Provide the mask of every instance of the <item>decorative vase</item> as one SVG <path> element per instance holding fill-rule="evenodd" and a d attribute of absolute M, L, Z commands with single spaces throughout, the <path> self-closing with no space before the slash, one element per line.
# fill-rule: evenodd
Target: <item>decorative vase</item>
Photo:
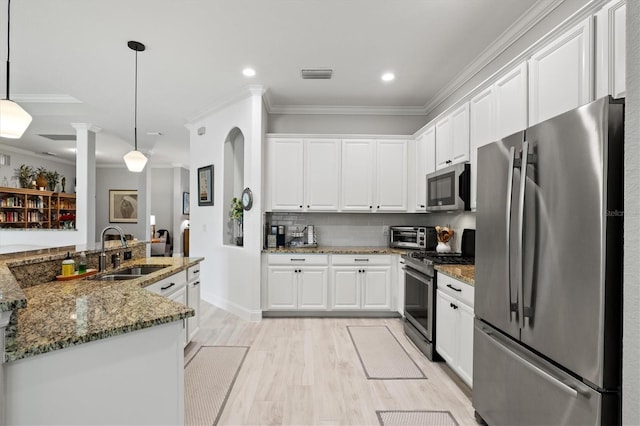
<path fill-rule="evenodd" d="M 235 242 L 237 246 L 243 246 L 243 226 L 242 222 L 238 221 L 234 221 L 234 232 Z"/>
<path fill-rule="evenodd" d="M 36 186 L 39 188 L 45 188 L 48 186 L 48 182 L 46 178 L 45 178 L 43 174 L 39 174 L 36 178 Z"/>
<path fill-rule="evenodd" d="M 438 242 L 437 246 L 436 247 L 436 252 L 441 253 L 449 253 L 451 252 L 451 248 L 448 242 Z"/>

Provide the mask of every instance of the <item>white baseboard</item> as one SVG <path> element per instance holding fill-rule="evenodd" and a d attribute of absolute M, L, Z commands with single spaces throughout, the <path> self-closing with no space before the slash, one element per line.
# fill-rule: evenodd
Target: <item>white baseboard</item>
<path fill-rule="evenodd" d="M 217 307 L 225 310 L 232 313 L 245 320 L 248 321 L 258 322 L 262 320 L 262 310 L 251 310 L 232 302 L 222 298 L 207 294 L 203 294 L 202 299 L 212 304 Z"/>

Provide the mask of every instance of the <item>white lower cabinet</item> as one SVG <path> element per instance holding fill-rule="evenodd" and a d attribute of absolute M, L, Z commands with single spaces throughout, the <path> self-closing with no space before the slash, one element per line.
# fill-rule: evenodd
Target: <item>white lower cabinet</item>
<path fill-rule="evenodd" d="M 200 278 L 199 274 L 200 270 L 200 265 L 196 265 L 189 268 L 187 272 L 188 281 L 187 286 L 187 305 L 195 311 L 195 316 L 187 318 L 187 343 L 192 341 L 199 329 L 200 317 L 200 301 L 201 297 L 200 290 Z"/>
<path fill-rule="evenodd" d="M 173 301 L 187 306 L 187 291 L 186 286 L 183 285 L 181 288 L 166 297 Z M 188 337 L 186 323 L 187 322 L 183 321 L 181 337 L 183 345 L 186 346 L 188 342 Z"/>
<path fill-rule="evenodd" d="M 266 293 L 266 309 L 271 310 L 327 310 L 328 267 L 328 257 L 324 255 L 308 255 L 304 256 L 292 255 L 269 255 L 268 259 Z"/>
<path fill-rule="evenodd" d="M 332 291 L 331 308 L 337 310 L 391 310 L 391 259 L 390 255 L 332 255 Z"/>
<path fill-rule="evenodd" d="M 265 291 L 263 302 L 264 309 L 268 311 L 312 310 L 317 311 L 340 310 L 363 310 L 392 311 L 392 268 L 390 255 L 370 255 L 366 256 L 344 255 L 311 255 L 269 254 L 267 257 Z"/>
<path fill-rule="evenodd" d="M 473 306 L 473 296 L 474 288 L 468 284 L 438 273 L 436 301 L 436 349 L 438 353 L 445 361 L 462 379 L 466 383 L 472 387 L 473 367 L 473 321 L 474 317 Z"/>

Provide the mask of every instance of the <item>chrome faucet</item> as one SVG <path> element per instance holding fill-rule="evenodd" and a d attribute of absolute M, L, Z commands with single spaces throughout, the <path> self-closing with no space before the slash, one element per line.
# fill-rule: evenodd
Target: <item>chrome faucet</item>
<path fill-rule="evenodd" d="M 105 238 L 106 232 L 110 229 L 116 230 L 120 235 L 121 243 L 122 243 L 122 247 L 127 248 L 127 244 L 124 232 L 119 226 L 111 225 L 106 227 L 102 230 L 101 237 L 101 252 L 99 256 L 99 271 L 105 271 L 106 267 Z"/>

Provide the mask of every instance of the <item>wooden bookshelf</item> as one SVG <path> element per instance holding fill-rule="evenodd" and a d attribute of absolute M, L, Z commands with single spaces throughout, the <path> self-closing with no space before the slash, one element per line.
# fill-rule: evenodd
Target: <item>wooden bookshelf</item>
<path fill-rule="evenodd" d="M 59 219 L 64 214 L 76 214 L 76 199 L 75 194 L 70 194 L 19 188 L 0 187 L 0 228 L 23 228 L 62 229 L 63 225 Z"/>

